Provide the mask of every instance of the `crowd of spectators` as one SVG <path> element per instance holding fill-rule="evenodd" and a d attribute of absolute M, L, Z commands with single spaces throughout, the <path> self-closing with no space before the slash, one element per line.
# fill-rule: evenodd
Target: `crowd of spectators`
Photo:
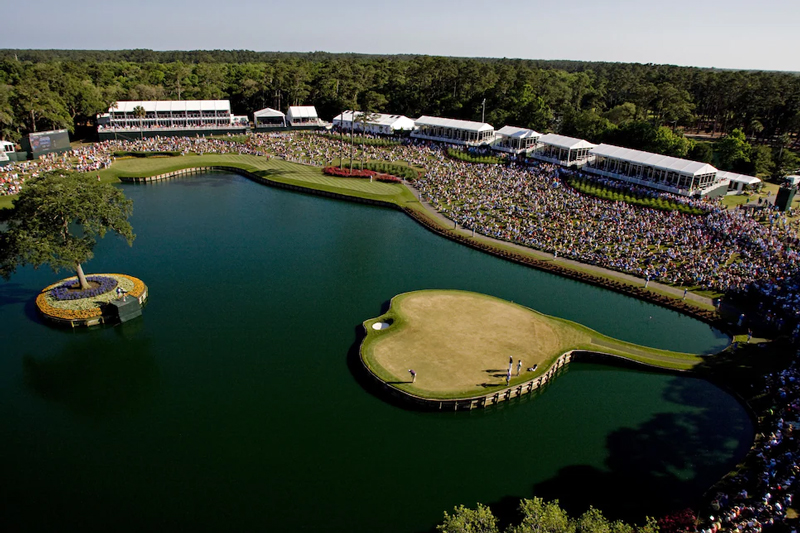
<path fill-rule="evenodd" d="M 251 142 L 244 143 L 224 138 L 200 137 L 153 137 L 134 140 L 110 140 L 81 146 L 60 154 L 51 153 L 34 160 L 12 163 L 0 168 L 0 195 L 15 194 L 19 192 L 25 180 L 49 171 L 60 169 L 73 170 L 80 172 L 92 172 L 104 169 L 111 165 L 117 152 L 178 152 L 182 155 L 211 153 L 224 154 L 233 153 L 247 155 L 265 156 L 266 152 L 261 143 Z"/>
<path fill-rule="evenodd" d="M 759 435 L 750 457 L 749 464 L 732 479 L 730 485 L 736 489 L 718 492 L 711 505 L 713 513 L 701 533 L 734 532 L 758 533 L 774 528 L 780 531 L 787 531 L 787 510 L 792 506 L 794 493 L 798 488 L 798 481 L 800 452 L 798 435 L 800 426 L 800 371 L 795 361 L 789 368 L 766 377 L 762 393 L 773 406 L 766 414 L 766 427 Z"/>
<path fill-rule="evenodd" d="M 701 216 L 672 211 L 642 208 L 620 201 L 609 201 L 584 194 L 569 188 L 566 178 L 575 172 L 551 164 L 512 162 L 507 165 L 476 165 L 448 158 L 445 147 L 413 140 L 396 146 L 380 147 L 343 142 L 335 136 L 305 132 L 255 133 L 243 141 L 238 138 L 173 137 L 105 141 L 78 148 L 68 153 L 0 168 L 0 190 L 4 195 L 18 192 L 24 178 L 58 167 L 90 172 L 110 165 L 117 151 L 156 151 L 188 153 L 234 153 L 256 155 L 272 154 L 293 161 L 322 166 L 354 157 L 357 166 L 359 160 L 400 161 L 426 169 L 425 175 L 414 183 L 424 200 L 452 220 L 483 235 L 532 247 L 564 257 L 666 283 L 726 293 L 750 294 L 761 298 L 763 317 L 778 328 L 794 328 L 800 321 L 800 245 L 797 223 L 791 223 L 783 213 L 725 208 L 715 201 L 688 198 L 642 189 L 641 193 L 701 208 L 708 214 Z M 590 177 L 601 185 L 616 186 L 611 179 Z"/>

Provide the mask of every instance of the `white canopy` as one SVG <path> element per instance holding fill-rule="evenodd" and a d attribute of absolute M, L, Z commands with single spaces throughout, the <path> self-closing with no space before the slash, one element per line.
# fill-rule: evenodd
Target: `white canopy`
<path fill-rule="evenodd" d="M 422 116 L 415 120 L 416 126 L 424 126 L 441 127 L 475 132 L 488 131 L 493 131 L 494 128 L 490 124 L 463 120 L 443 118 L 427 116 Z"/>
<path fill-rule="evenodd" d="M 265 108 L 258 111 L 254 112 L 254 118 L 265 117 L 285 117 L 285 114 L 277 110 L 270 108 Z"/>
<path fill-rule="evenodd" d="M 11 142 L 2 140 L 0 140 L 0 152 L 11 152 L 15 151 L 15 144 Z"/>
<path fill-rule="evenodd" d="M 570 150 L 572 149 L 593 148 L 597 146 L 585 140 L 554 134 L 547 134 L 539 137 L 539 143 L 564 149 Z"/>
<path fill-rule="evenodd" d="M 717 177 L 721 179 L 727 179 L 731 181 L 739 183 L 743 183 L 746 185 L 756 185 L 762 181 L 759 178 L 751 176 L 745 175 L 724 171 L 717 171 Z"/>
<path fill-rule="evenodd" d="M 318 117 L 317 112 L 314 106 L 291 106 L 288 110 L 287 115 L 293 118 L 298 118 L 317 119 Z"/>
<path fill-rule="evenodd" d="M 141 106 L 147 112 L 176 112 L 199 111 L 222 111 L 230 113 L 230 102 L 227 100 L 184 100 L 180 101 L 121 101 L 117 102 L 109 108 L 109 112 L 117 112 L 132 113 L 135 108 Z"/>
<path fill-rule="evenodd" d="M 411 120 L 406 117 L 401 115 L 396 115 L 377 113 L 371 113 L 367 124 L 390 126 L 394 125 L 397 121 L 402 119 Z M 347 110 L 336 116 L 333 120 L 337 121 L 351 122 L 353 119 L 354 114 L 357 122 L 364 114 L 364 112 Z"/>
<path fill-rule="evenodd" d="M 713 174 L 718 172 L 716 168 L 708 164 L 636 150 L 609 145 L 602 144 L 592 149 L 592 154 L 596 156 L 605 157 L 629 162 L 641 165 L 684 174 L 693 175 Z"/>
<path fill-rule="evenodd" d="M 522 128 L 510 126 L 505 126 L 496 132 L 499 136 L 510 137 L 521 139 L 533 137 L 538 137 L 541 135 L 533 130 Z"/>

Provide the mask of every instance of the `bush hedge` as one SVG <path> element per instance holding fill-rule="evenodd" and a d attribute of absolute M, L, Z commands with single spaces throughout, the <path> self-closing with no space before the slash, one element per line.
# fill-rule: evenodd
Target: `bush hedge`
<path fill-rule="evenodd" d="M 452 158 L 469 163 L 480 164 L 500 164 L 504 162 L 501 158 L 494 156 L 477 156 L 461 150 L 453 148 L 447 148 L 447 154 Z"/>
<path fill-rule="evenodd" d="M 331 166 L 323 168 L 323 174 L 339 177 L 354 178 L 372 178 L 382 182 L 395 183 L 401 183 L 402 179 L 393 175 L 379 173 L 375 171 L 366 169 L 354 169 L 351 171 L 347 168 Z"/>
<path fill-rule="evenodd" d="M 351 139 L 349 135 L 340 135 L 329 135 L 332 139 L 341 141 L 346 143 L 350 143 L 358 145 L 364 144 L 363 145 L 379 147 L 385 147 L 400 146 L 401 141 L 390 139 L 355 136 Z"/>
<path fill-rule="evenodd" d="M 667 211 L 677 211 L 685 214 L 696 215 L 703 215 L 707 212 L 699 208 L 689 206 L 673 200 L 645 195 L 639 195 L 632 192 L 608 187 L 596 183 L 590 180 L 573 176 L 566 179 L 569 186 L 582 193 L 609 201 L 620 201 L 642 207 Z"/>
<path fill-rule="evenodd" d="M 166 156 L 170 157 L 175 156 L 180 156 L 182 152 L 180 151 L 115 151 L 114 154 L 115 157 L 135 157 L 142 158 L 158 156 Z"/>

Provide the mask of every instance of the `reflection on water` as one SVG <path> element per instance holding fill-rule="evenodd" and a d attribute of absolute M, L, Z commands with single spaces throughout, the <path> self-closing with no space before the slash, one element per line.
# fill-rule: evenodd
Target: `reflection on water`
<path fill-rule="evenodd" d="M 96 417 L 113 416 L 125 410 L 132 409 L 148 398 L 158 386 L 158 370 L 146 340 L 132 340 L 122 343 L 87 339 L 70 341 L 54 356 L 41 359 L 27 353 L 22 359 L 25 383 L 33 391 L 46 400 L 58 403 L 77 413 Z"/>
<path fill-rule="evenodd" d="M 708 489 L 708 480 L 720 479 L 731 467 L 729 456 L 742 457 L 749 447 L 751 441 L 731 439 L 731 433 L 748 433 L 753 430 L 748 420 L 741 417 L 741 407 L 734 403 L 711 399 L 714 405 L 710 404 L 698 379 L 676 377 L 671 379 L 662 394 L 666 401 L 694 408 L 690 410 L 655 413 L 646 421 L 633 427 L 624 427 L 611 432 L 606 439 L 607 457 L 602 468 L 589 465 L 573 465 L 560 469 L 556 477 L 534 484 L 533 493 L 546 498 L 559 498 L 564 508 L 575 514 L 582 513 L 591 505 L 605 510 L 612 519 L 640 520 L 644 515 L 658 516 L 677 509 L 698 498 Z M 640 496 L 643 490 L 659 497 L 643 500 Z"/>

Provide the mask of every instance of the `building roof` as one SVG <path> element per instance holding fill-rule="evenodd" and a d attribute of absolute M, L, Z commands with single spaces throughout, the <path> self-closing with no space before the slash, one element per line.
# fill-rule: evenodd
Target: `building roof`
<path fill-rule="evenodd" d="M 401 120 L 413 122 L 414 121 L 402 115 L 396 115 L 377 113 L 372 113 L 370 120 L 366 120 L 368 124 L 378 125 L 391 126 Z M 353 120 L 354 113 L 356 122 L 364 114 L 363 112 L 347 110 L 336 116 L 333 120 L 338 121 L 349 122 Z"/>
<path fill-rule="evenodd" d="M 545 134 L 540 137 L 538 141 L 540 143 L 565 149 L 594 148 L 596 145 L 584 140 L 556 134 Z"/>
<path fill-rule="evenodd" d="M 230 112 L 230 102 L 227 100 L 178 100 L 174 101 L 118 101 L 109 108 L 109 112 L 119 112 L 132 113 L 135 108 L 139 106 L 143 107 L 146 112 L 154 112 L 158 111 L 165 112 L 207 111 L 223 111 Z"/>
<path fill-rule="evenodd" d="M 592 149 L 592 154 L 599 156 L 628 161 L 634 163 L 669 171 L 692 175 L 697 175 L 717 173 L 717 169 L 709 164 L 657 154 L 609 145 L 602 144 Z"/>
<path fill-rule="evenodd" d="M 497 130 L 496 134 L 506 137 L 512 137 L 520 139 L 528 138 L 533 137 L 538 137 L 541 135 L 533 130 L 522 128 L 510 126 L 505 126 L 499 130 Z"/>
<path fill-rule="evenodd" d="M 747 185 L 755 185 L 763 181 L 756 177 L 729 172 L 725 171 L 717 171 L 717 177 L 721 179 L 727 179 L 731 181 L 743 183 Z"/>
<path fill-rule="evenodd" d="M 0 140 L 0 147 L 3 147 L 3 151 L 13 151 L 15 147 L 15 143 L 3 140 Z M 7 150 L 10 146 L 11 150 Z"/>
<path fill-rule="evenodd" d="M 290 106 L 288 110 L 287 115 L 289 115 L 293 118 L 318 118 L 317 112 L 314 106 Z"/>
<path fill-rule="evenodd" d="M 254 112 L 254 117 L 285 117 L 285 114 L 278 110 L 270 108 L 265 108 L 258 111 Z"/>
<path fill-rule="evenodd" d="M 420 125 L 440 127 L 476 132 L 485 131 L 492 131 L 494 128 L 490 124 L 463 120 L 426 116 L 422 116 L 415 120 L 416 125 L 420 126 Z"/>

